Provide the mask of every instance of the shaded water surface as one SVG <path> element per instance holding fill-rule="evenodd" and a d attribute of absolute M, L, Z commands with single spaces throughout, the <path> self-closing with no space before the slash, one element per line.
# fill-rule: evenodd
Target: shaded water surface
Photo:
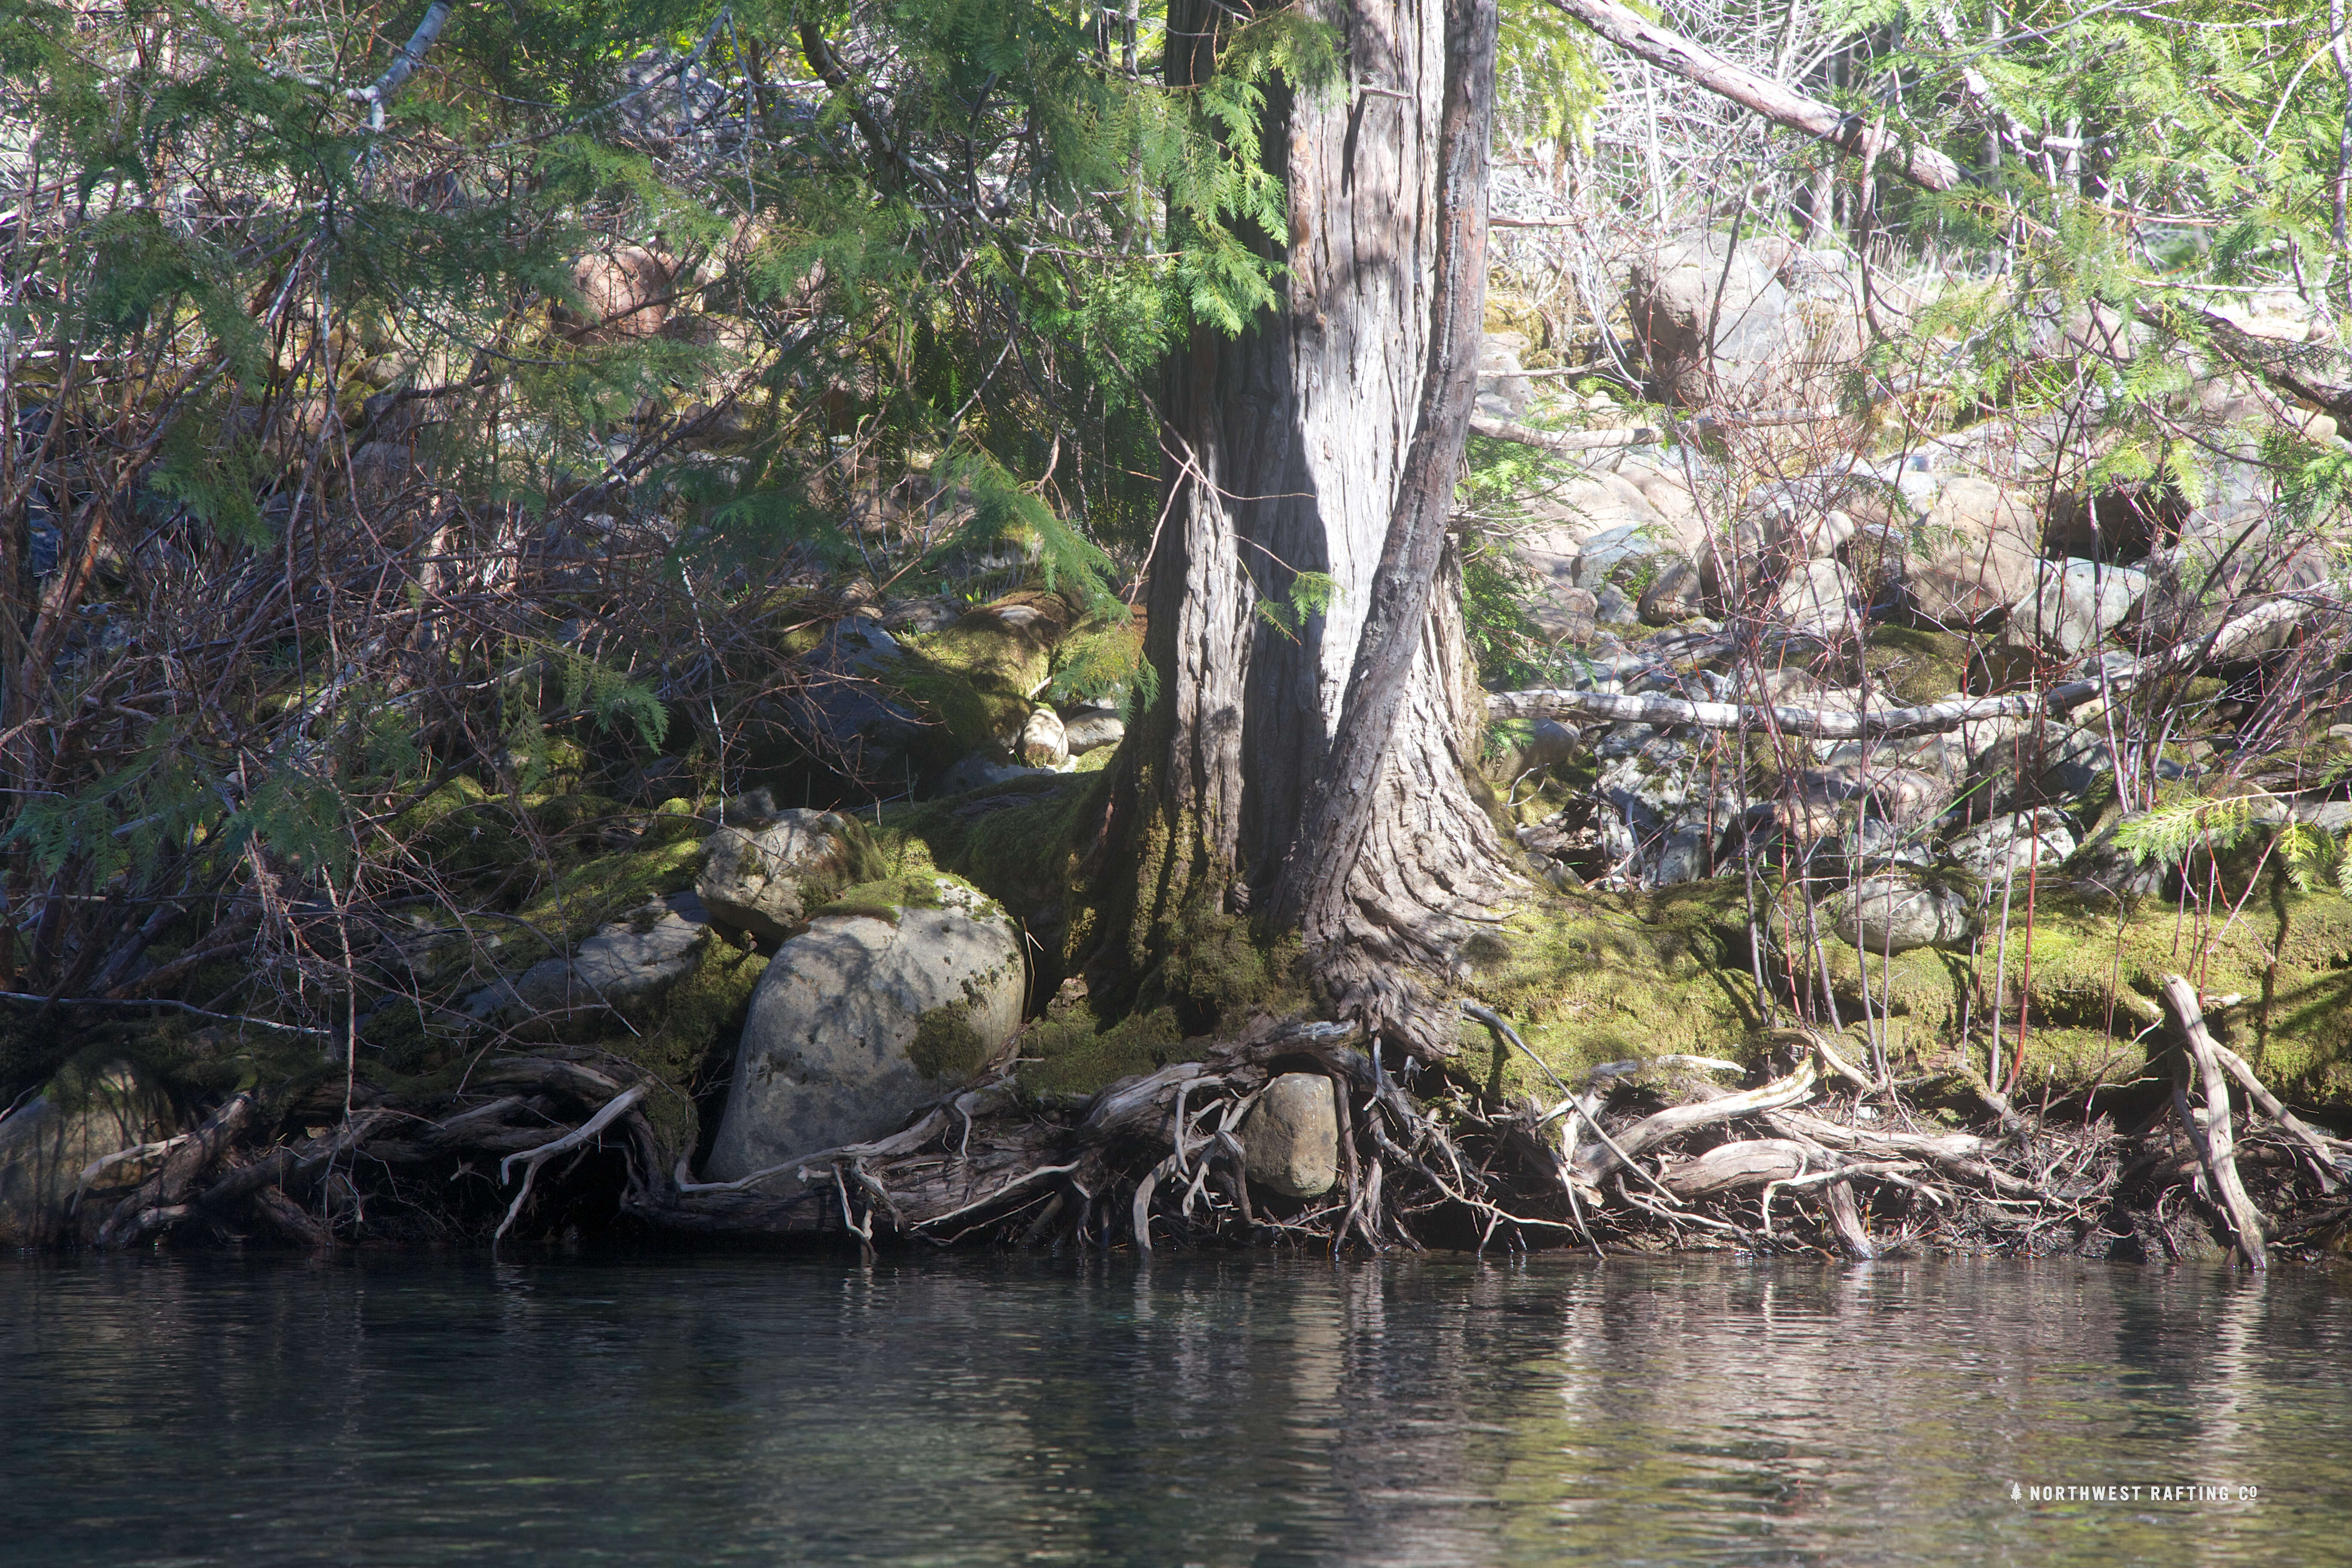
<path fill-rule="evenodd" d="M 0 1263 L 0 1561 L 10 1564 L 555 1563 L 2352 1563 L 2352 1273 L 2291 1272 L 2252 1285 L 2224 1274 L 1999 1261 L 1825 1268 L 1727 1261 L 1333 1264 L 1258 1258 L 1071 1265 L 961 1258 L 877 1265 L 757 1258 L 495 1262 L 398 1257 L 323 1264 L 214 1258 Z M 2035 1501 L 2027 1487 L 2225 1488 L 2227 1499 Z"/>

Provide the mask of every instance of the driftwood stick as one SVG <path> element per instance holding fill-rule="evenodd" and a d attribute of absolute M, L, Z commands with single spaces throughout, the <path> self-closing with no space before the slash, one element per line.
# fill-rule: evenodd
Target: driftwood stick
<path fill-rule="evenodd" d="M 1916 184 L 1933 191 L 1951 191 L 1962 184 L 1962 172 L 1952 159 L 1928 146 L 1899 142 L 1879 124 L 1804 95 L 1778 81 L 1721 58 L 1693 40 L 1654 24 L 1614 0 L 1550 0 L 1556 8 L 1587 26 L 1626 53 L 1738 103 L 1779 124 L 1816 138 L 1874 164 L 1884 158 L 1894 172 Z"/>
<path fill-rule="evenodd" d="M 100 1247 L 130 1243 L 175 1223 L 194 1211 L 186 1200 L 196 1180 L 238 1140 L 253 1119 L 258 1104 L 256 1096 L 249 1091 L 237 1094 L 219 1107 L 203 1125 L 179 1142 L 159 1172 L 121 1204 L 100 1229 L 96 1241 Z"/>
<path fill-rule="evenodd" d="M 2249 1266 L 2259 1272 L 2267 1267 L 2261 1216 L 2245 1189 L 2235 1163 L 2228 1082 L 2215 1056 L 2215 1045 L 2206 1028 L 2194 989 L 2179 975 L 2168 976 L 2162 987 L 2163 1000 L 2194 1061 L 2207 1107 L 2202 1124 L 2189 1110 L 2185 1093 L 2176 1085 L 2176 1104 Z"/>
<path fill-rule="evenodd" d="M 1022 1173 L 989 1194 L 940 1215 L 915 1221 L 909 1228 L 917 1229 L 938 1225 L 995 1204 L 1010 1194 L 1046 1177 L 1066 1174 L 1079 1171 L 1087 1163 L 1081 1160 L 1062 1164 L 1035 1167 Z"/>
<path fill-rule="evenodd" d="M 1526 1055 L 1568 1099 L 1566 1103 L 1574 1109 L 1617 1162 L 1673 1204 L 1680 1201 L 1654 1176 L 1636 1163 L 1600 1122 L 1592 1109 L 1570 1090 L 1554 1071 L 1520 1038 L 1516 1030 L 1491 1009 L 1466 1001 L 1461 1004 L 1463 1013 L 1486 1026 Z M 1597 1161 L 1589 1173 L 1579 1163 L 1564 1163 L 1561 1178 L 1564 1184 L 1581 1180 L 1597 1193 L 1599 1181 L 1610 1167 Z"/>
<path fill-rule="evenodd" d="M 307 1142 L 300 1149 L 281 1146 L 261 1159 L 222 1173 L 202 1195 L 197 1205 L 208 1213 L 219 1214 L 236 1202 L 288 1181 L 305 1181 L 318 1174 L 341 1156 L 370 1138 L 378 1129 L 399 1118 L 397 1113 L 381 1107 L 366 1110 L 322 1137 Z"/>
<path fill-rule="evenodd" d="M 1659 693 L 1624 694 L 1563 689 L 1538 689 L 1488 694 L 1489 716 L 1510 719 L 1586 717 L 1660 726 L 1685 725 L 1713 731 L 1773 725 L 1789 733 L 1827 739 L 1905 736 L 1948 731 L 1969 722 L 1999 718 L 2031 718 L 2041 712 L 2063 713 L 2113 689 L 2115 682 L 2076 681 L 2053 688 L 2043 693 L 2015 693 L 1856 712 L 1791 706 L 1768 706 L 1685 700 Z"/>
<path fill-rule="evenodd" d="M 1700 1126 L 1777 1110 L 1801 1101 L 1811 1095 L 1818 1077 L 1810 1055 L 1792 1074 L 1750 1090 L 1666 1109 L 1643 1119 L 1617 1140 L 1603 1139 L 1609 1153 L 1633 1170 L 1632 1156 L 1661 1142 Z M 1593 1185 L 1609 1171 L 1609 1162 L 1588 1153 L 1580 1159 L 1577 1174 Z"/>
<path fill-rule="evenodd" d="M 1470 429 L 1477 436 L 1548 451 L 1570 452 L 1658 444 L 1667 439 L 1669 432 L 1654 426 L 1565 431 L 1549 430 L 1522 423 L 1481 415 L 1471 417 Z M 1676 422 L 1677 431 L 1684 436 L 1730 426 L 1748 427 L 1822 423 L 1844 417 L 1843 411 L 1831 407 L 1764 410 L 1742 414 L 1698 415 Z M 1529 376 L 1545 373 L 1521 373 Z"/>
<path fill-rule="evenodd" d="M 1835 1048 L 1826 1032 L 1808 1026 L 1780 1028 L 1770 1031 L 1770 1038 L 1801 1045 L 1819 1053 L 1824 1064 L 1833 1073 L 1866 1091 L 1875 1091 L 1880 1086 L 1875 1080 L 1844 1059 Z"/>
<path fill-rule="evenodd" d="M 69 1215 L 78 1210 L 84 1196 L 94 1181 L 107 1170 L 120 1163 L 143 1160 L 167 1154 L 186 1143 L 194 1135 L 184 1133 L 165 1141 L 138 1144 L 103 1156 L 84 1167 L 80 1173 L 73 1194 L 66 1206 Z"/>
<path fill-rule="evenodd" d="M 1181 1155 L 1171 1154 L 1147 1172 L 1138 1181 L 1131 1205 L 1131 1225 L 1135 1246 L 1139 1254 L 1147 1256 L 1150 1253 L 1150 1226 L 1152 1200 L 1159 1182 L 1167 1176 L 1182 1173 L 1183 1166 Z"/>
<path fill-rule="evenodd" d="M 512 1168 L 519 1160 L 526 1165 L 523 1184 L 493 1237 L 493 1242 L 503 1239 L 519 1217 L 531 1192 L 537 1171 L 551 1157 L 594 1142 L 604 1130 L 646 1097 L 649 1090 L 642 1083 L 623 1090 L 574 1131 L 537 1148 L 506 1157 L 500 1163 L 500 1183 L 509 1179 Z"/>
<path fill-rule="evenodd" d="M 268 1186 L 254 1194 L 254 1209 L 264 1218 L 289 1238 L 319 1250 L 331 1249 L 335 1245 L 335 1238 L 331 1229 L 279 1189 Z"/>
<path fill-rule="evenodd" d="M 1671 1192 L 1686 1200 L 1744 1188 L 1787 1182 L 1805 1174 L 1811 1160 L 1807 1145 L 1785 1139 L 1757 1139 L 1721 1144 L 1686 1162 L 1669 1166 L 1661 1177 Z"/>
<path fill-rule="evenodd" d="M 2208 648 L 2183 644 L 2165 657 L 2111 664 L 2103 679 L 2067 681 L 2043 690 L 1953 700 L 1910 707 L 1853 711 L 1692 700 L 1655 693 L 1622 694 L 1565 689 L 1538 689 L 1488 694 L 1489 716 L 1510 719 L 1586 717 L 1660 726 L 1683 725 L 1713 730 L 1776 726 L 1784 732 L 1824 739 L 1906 736 L 1949 731 L 1969 722 L 2000 718 L 2031 719 L 2044 713 L 2059 714 L 2124 690 L 2169 670 L 2224 658 L 2262 632 L 2310 616 L 2315 606 L 2285 597 L 2262 605 L 2220 628 Z"/>
<path fill-rule="evenodd" d="M 1657 444 L 1667 439 L 1667 432 L 1653 426 L 1576 431 L 1554 431 L 1485 416 L 1473 416 L 1469 428 L 1476 436 L 1549 451 L 1569 452 Z"/>
<path fill-rule="evenodd" d="M 1878 1248 L 1871 1238 L 1854 1200 L 1851 1178 L 1842 1173 L 1827 1184 L 1827 1206 L 1832 1221 L 1832 1228 L 1843 1249 L 1852 1260 L 1871 1261 L 1878 1256 Z"/>
<path fill-rule="evenodd" d="M 2262 1085 L 2249 1065 L 2233 1051 L 2217 1042 L 2212 1043 L 2213 1055 L 2221 1066 L 2242 1085 L 2255 1106 L 2304 1145 L 2315 1158 L 2316 1174 L 2324 1192 L 2333 1194 L 2344 1185 L 2336 1173 L 2337 1165 L 2352 1145 L 2317 1131 L 2287 1110 L 2280 1100 Z"/>

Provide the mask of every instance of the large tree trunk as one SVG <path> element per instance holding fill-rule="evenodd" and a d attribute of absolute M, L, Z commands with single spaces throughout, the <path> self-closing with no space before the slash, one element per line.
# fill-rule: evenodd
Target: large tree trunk
<path fill-rule="evenodd" d="M 1137 892 L 1123 935 L 1129 962 L 1146 968 L 1199 921 L 1252 914 L 1301 926 L 1327 999 L 1419 1056 L 1449 1052 L 1454 1026 L 1430 995 L 1470 925 L 1510 889 L 1494 827 L 1472 795 L 1470 746 L 1484 707 L 1461 633 L 1459 576 L 1443 526 L 1469 410 L 1482 301 L 1494 17 L 1493 0 L 1408 0 L 1397 6 L 1318 2 L 1310 10 L 1344 29 L 1348 82 L 1323 98 L 1271 91 L 1263 145 L 1285 165 L 1291 215 L 1281 309 L 1236 339 L 1202 329 L 1167 373 L 1168 511 L 1151 563 L 1148 654 L 1160 681 L 1156 704 L 1122 763 L 1107 842 L 1132 847 Z M 1171 39 L 1212 34 L 1223 7 L 1181 0 L 1171 17 Z M 1207 43 L 1170 50 L 1171 86 L 1196 82 L 1211 66 Z M 1338 594 L 1310 615 L 1292 615 L 1299 574 L 1328 575 Z"/>

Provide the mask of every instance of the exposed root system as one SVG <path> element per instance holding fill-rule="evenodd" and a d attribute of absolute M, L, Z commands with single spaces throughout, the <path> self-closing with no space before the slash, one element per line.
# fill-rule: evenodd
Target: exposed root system
<path fill-rule="evenodd" d="M 94 1163 L 84 1182 L 125 1161 L 154 1168 L 97 1228 L 100 1246 L 125 1246 L 162 1237 L 268 1236 L 314 1247 L 369 1239 L 526 1238 L 614 1226 L 702 1237 L 852 1239 L 860 1246 L 969 1243 L 1142 1250 L 1263 1240 L 1342 1249 L 1574 1246 L 1605 1253 L 1687 1247 L 1860 1258 L 1949 1249 L 2176 1259 L 2229 1251 L 2253 1269 L 2285 1253 L 2340 1247 L 2352 1221 L 2352 1143 L 2305 1124 L 2263 1089 L 2245 1063 L 2211 1039 L 2191 988 L 2177 979 L 2165 991 L 2181 1076 L 2136 1127 L 2112 1115 L 2021 1111 L 1979 1084 L 1978 1126 L 1957 1126 L 1857 1069 L 1826 1034 L 1792 1028 L 1773 1037 L 1786 1070 L 1744 1088 L 1738 1063 L 1688 1055 L 1601 1066 L 1547 1103 L 1484 1101 L 1459 1080 L 1423 1072 L 1426 1099 L 1407 1089 L 1357 1029 L 1320 1021 L 1269 1026 L 1194 1059 L 1114 1083 L 1076 1112 L 1050 1113 L 1000 1080 L 945 1099 L 891 1137 L 817 1152 L 730 1183 L 698 1183 L 662 1151 L 645 1105 L 652 1087 L 614 1077 L 611 1065 L 540 1055 L 492 1062 L 436 1100 L 398 1104 L 361 1092 L 346 1116 L 298 1133 L 255 1094 L 234 1096 L 193 1133 Z M 1336 1180 L 1318 1197 L 1281 1198 L 1250 1182 L 1243 1122 L 1276 1074 L 1319 1073 L 1332 1081 L 1339 1133 Z M 1465 1012 L 1524 1051 L 1501 1017 L 1470 1005 Z M 2233 1080 L 2252 1104 L 2233 1115 Z"/>

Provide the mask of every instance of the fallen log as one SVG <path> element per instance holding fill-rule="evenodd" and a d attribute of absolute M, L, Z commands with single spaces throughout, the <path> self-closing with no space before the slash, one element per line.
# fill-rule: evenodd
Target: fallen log
<path fill-rule="evenodd" d="M 2214 1058 L 2245 1089 L 2252 1102 L 2294 1138 L 2313 1156 L 2315 1173 L 2324 1193 L 2336 1193 L 2344 1185 L 2338 1172 L 2352 1162 L 2352 1143 L 2320 1133 L 2294 1114 L 2263 1085 L 2244 1059 L 2217 1041 L 2210 1042 Z"/>
<path fill-rule="evenodd" d="M 1723 1144 L 1686 1160 L 1670 1164 L 1661 1173 L 1661 1181 L 1677 1198 L 1687 1200 L 1786 1181 L 1804 1175 L 1811 1167 L 1811 1153 L 1806 1145 L 1789 1139 L 1742 1140 Z"/>
<path fill-rule="evenodd" d="M 1622 428 L 1558 431 L 1482 415 L 1474 416 L 1469 424 L 1473 435 L 1553 452 L 1572 452 L 1656 444 L 1733 426 L 1744 428 L 1824 423 L 1846 416 L 1841 409 L 1825 407 L 1763 410 L 1744 414 L 1699 414 L 1675 422 L 1672 431 L 1648 426 Z"/>
<path fill-rule="evenodd" d="M 1948 731 L 1969 722 L 2003 718 L 2032 719 L 2043 714 L 2059 715 L 2177 669 L 2225 658 L 2261 633 L 2311 616 L 2315 606 L 2284 597 L 2261 606 L 2221 627 L 2207 643 L 2191 649 L 2187 644 L 2146 660 L 2111 656 L 2101 676 L 2065 682 L 2039 692 L 2017 692 L 1904 707 L 1849 711 L 1800 707 L 1691 700 L 1657 693 L 1610 693 L 1566 689 L 1534 689 L 1487 694 L 1489 716 L 1508 719 L 1592 717 L 1620 722 L 1720 730 L 1753 728 L 1822 739 L 1893 738 Z"/>
<path fill-rule="evenodd" d="M 1816 1070 L 1810 1054 L 1792 1074 L 1753 1089 L 1676 1106 L 1654 1113 L 1604 1143 L 1601 1151 L 1580 1153 L 1574 1167 L 1576 1175 L 1589 1185 L 1596 1185 L 1616 1162 L 1633 1169 L 1632 1157 L 1665 1140 L 1701 1126 L 1781 1109 L 1811 1097 L 1816 1081 Z"/>
<path fill-rule="evenodd" d="M 1550 0 L 1554 6 L 1634 57 L 1734 101 L 1778 123 L 1814 137 L 1874 164 L 1883 159 L 1903 178 L 1931 191 L 1951 191 L 1963 182 L 1957 162 L 1930 147 L 1898 142 L 1879 124 L 1801 94 L 1778 81 L 1725 59 L 1689 38 L 1661 26 L 1613 0 Z"/>
<path fill-rule="evenodd" d="M 100 1228 L 97 1239 L 99 1247 L 126 1246 L 172 1226 L 193 1212 L 186 1200 L 195 1183 L 233 1147 L 255 1118 L 259 1101 L 252 1092 L 242 1092 L 224 1102 L 205 1121 L 170 1152 L 160 1171 L 122 1201 Z"/>

